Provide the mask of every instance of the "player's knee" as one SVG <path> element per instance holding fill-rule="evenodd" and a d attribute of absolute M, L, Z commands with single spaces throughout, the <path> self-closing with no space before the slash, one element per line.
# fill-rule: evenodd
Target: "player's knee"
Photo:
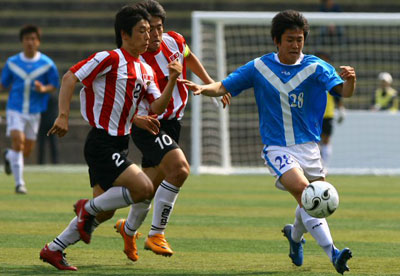
<path fill-rule="evenodd" d="M 185 162 L 180 162 L 174 166 L 168 171 L 166 179 L 170 181 L 171 183 L 175 184 L 182 185 L 187 178 L 190 172 L 190 167 L 186 160 Z"/>
<path fill-rule="evenodd" d="M 145 189 L 144 190 L 143 196 L 144 200 L 151 200 L 154 196 L 155 191 L 154 188 L 153 183 L 149 180 L 148 184 L 147 184 Z"/>
<path fill-rule="evenodd" d="M 136 202 L 140 202 L 146 200 L 152 199 L 154 195 L 154 188 L 153 184 L 149 178 L 143 173 L 143 176 L 140 181 L 141 181 L 140 185 L 137 185 L 135 189 L 130 190 L 131 196 L 135 203 Z"/>
<path fill-rule="evenodd" d="M 12 149 L 15 151 L 22 152 L 24 152 L 24 156 L 25 155 L 25 151 L 24 144 L 21 140 L 16 140 L 18 141 L 13 141 L 12 145 Z"/>
<path fill-rule="evenodd" d="M 296 188 L 292 193 L 293 195 L 300 204 L 301 201 L 301 197 L 302 193 L 304 190 L 309 184 L 308 182 L 300 182 L 296 187 Z"/>

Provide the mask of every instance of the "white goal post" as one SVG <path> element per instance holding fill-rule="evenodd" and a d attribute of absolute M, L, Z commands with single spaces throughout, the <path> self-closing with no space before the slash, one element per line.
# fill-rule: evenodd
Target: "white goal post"
<path fill-rule="evenodd" d="M 400 87 L 400 13 L 335 13 L 303 12 L 310 25 L 310 31 L 304 50 L 305 54 L 328 53 L 333 59 L 332 64 L 337 68 L 341 65 L 350 65 L 355 67 L 357 72 L 357 93 L 350 99 L 345 99 L 346 112 L 347 116 L 341 125 L 335 124 L 332 139 L 333 153 L 328 169 L 330 173 L 345 174 L 400 174 L 400 113 L 378 112 L 370 111 L 374 92 L 378 85 L 377 76 L 379 72 L 386 71 L 392 74 L 395 88 Z M 194 174 L 208 173 L 229 174 L 254 173 L 269 173 L 261 158 L 262 145 L 258 129 L 258 118 L 257 109 L 252 91 L 246 91 L 232 99 L 232 105 L 227 109 L 218 108 L 208 97 L 202 96 L 191 97 L 191 169 Z M 192 50 L 215 80 L 221 80 L 238 67 L 253 59 L 266 53 L 276 51 L 270 36 L 271 20 L 278 12 L 208 12 L 194 11 L 192 15 Z M 194 76 L 194 81 L 200 83 L 199 79 Z"/>

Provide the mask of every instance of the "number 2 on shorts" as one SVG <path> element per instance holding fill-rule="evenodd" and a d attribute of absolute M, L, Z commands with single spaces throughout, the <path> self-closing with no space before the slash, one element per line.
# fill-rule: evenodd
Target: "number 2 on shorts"
<path fill-rule="evenodd" d="M 121 156 L 119 153 L 115 153 L 112 155 L 112 159 L 115 161 L 116 167 L 118 167 L 124 163 L 125 161 L 124 159 L 120 160 Z"/>
<path fill-rule="evenodd" d="M 275 158 L 275 162 L 279 162 L 279 170 L 280 170 L 286 166 L 286 164 L 290 164 L 294 161 L 289 157 L 291 156 L 285 155 L 281 155 L 283 156 L 278 156 Z"/>

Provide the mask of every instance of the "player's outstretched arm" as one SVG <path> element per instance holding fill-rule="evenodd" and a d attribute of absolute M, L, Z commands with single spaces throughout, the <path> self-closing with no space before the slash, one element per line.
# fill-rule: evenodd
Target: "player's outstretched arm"
<path fill-rule="evenodd" d="M 190 52 L 186 59 L 187 64 L 190 70 L 198 76 L 205 84 L 209 84 L 214 82 L 214 81 L 209 75 L 200 61 L 194 53 Z M 224 109 L 227 105 L 230 105 L 231 95 L 228 93 L 223 96 L 220 100 L 223 105 Z"/>
<path fill-rule="evenodd" d="M 356 74 L 354 68 L 350 66 L 340 66 L 341 70 L 342 71 L 338 74 L 346 81 L 341 85 L 339 85 L 334 88 L 336 93 L 340 94 L 341 96 L 346 98 L 352 96 L 355 90 L 356 86 Z"/>
<path fill-rule="evenodd" d="M 68 131 L 68 122 L 70 110 L 70 105 L 71 101 L 75 88 L 77 81 L 78 83 L 78 78 L 69 70 L 63 77 L 60 89 L 59 98 L 59 113 L 52 127 L 48 132 L 47 135 L 51 135 L 54 134 L 60 136 L 58 137 L 63 137 Z"/>
<path fill-rule="evenodd" d="M 163 113 L 167 107 L 172 95 L 173 89 L 175 85 L 178 78 L 182 72 L 182 65 L 176 60 L 175 60 L 168 64 L 169 74 L 168 82 L 164 90 L 159 98 L 152 102 L 150 107 L 152 112 L 159 115 Z"/>
<path fill-rule="evenodd" d="M 205 85 L 199 85 L 191 81 L 187 80 L 178 80 L 181 82 L 185 84 L 188 88 L 188 89 L 192 90 L 194 95 L 198 95 L 202 94 L 207 96 L 214 97 L 222 96 L 230 92 L 226 90 L 226 89 L 222 84 L 222 82 L 217 82 Z"/>
<path fill-rule="evenodd" d="M 191 51 L 186 58 L 186 61 L 187 65 L 191 71 L 199 77 L 205 84 L 209 84 L 214 82 L 214 81 L 209 75 L 200 61 Z"/>

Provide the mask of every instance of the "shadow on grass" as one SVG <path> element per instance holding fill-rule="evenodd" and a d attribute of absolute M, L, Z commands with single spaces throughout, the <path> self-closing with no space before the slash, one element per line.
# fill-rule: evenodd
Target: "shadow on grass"
<path fill-rule="evenodd" d="M 107 275 L 133 275 L 172 276 L 191 276 L 202 275 L 225 276 L 255 275 L 253 276 L 262 275 L 288 275 L 282 272 L 271 271 L 271 272 L 266 271 L 248 272 L 237 272 L 233 271 L 229 272 L 189 272 L 167 271 L 160 269 L 135 269 L 131 267 L 111 266 L 107 265 L 103 266 L 80 266 L 77 271 L 63 271 L 57 270 L 50 265 L 45 267 L 43 266 L 34 265 L 30 266 L 10 267 L 9 268 L 5 267 L 0 268 L 0 275 L 14 276 L 29 275 L 29 276 L 36 275 L 66 275 L 67 273 L 70 275 L 94 275 L 98 276 Z"/>

